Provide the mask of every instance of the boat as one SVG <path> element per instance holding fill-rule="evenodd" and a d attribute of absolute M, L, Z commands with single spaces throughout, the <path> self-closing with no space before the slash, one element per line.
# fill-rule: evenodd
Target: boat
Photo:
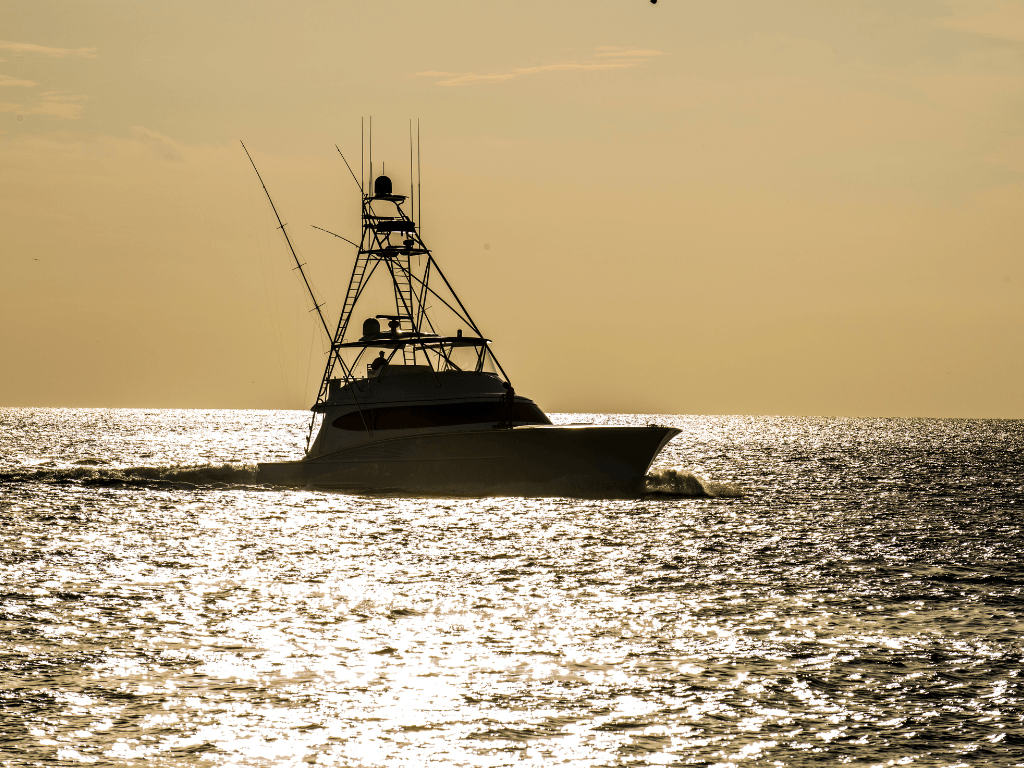
<path fill-rule="evenodd" d="M 331 346 L 310 423 L 305 455 L 296 461 L 258 463 L 258 480 L 266 484 L 336 490 L 353 493 L 440 496 L 503 496 L 634 497 L 642 493 L 647 470 L 662 448 L 681 430 L 665 426 L 555 425 L 534 401 L 517 392 L 495 354 L 490 338 L 485 337 L 422 238 L 422 229 L 414 219 L 417 203 L 410 158 L 410 195 L 398 194 L 388 175 L 373 176 L 372 156 L 367 184 L 344 161 L 360 189 L 362 234 L 359 243 L 323 229 L 356 247 L 355 259 L 339 320 L 333 329 L 329 326 L 265 184 L 259 177 Z"/>

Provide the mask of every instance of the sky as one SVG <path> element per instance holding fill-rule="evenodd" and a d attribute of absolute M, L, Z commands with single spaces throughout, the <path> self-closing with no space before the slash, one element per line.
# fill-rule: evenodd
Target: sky
<path fill-rule="evenodd" d="M 713 3 L 634 0 L 416 0 L 304 2 L 7 0 L 0 16 L 0 406 L 186 408 L 307 408 L 313 401 L 324 361 L 324 343 L 240 141 L 250 149 L 334 323 L 352 264 L 352 248 L 310 225 L 359 239 L 359 192 L 333 147 L 359 162 L 361 120 L 373 116 L 375 152 L 400 190 L 408 187 L 408 120 L 420 120 L 422 154 L 422 234 L 521 393 L 551 412 L 1024 418 L 1024 2 L 729 0 Z"/>

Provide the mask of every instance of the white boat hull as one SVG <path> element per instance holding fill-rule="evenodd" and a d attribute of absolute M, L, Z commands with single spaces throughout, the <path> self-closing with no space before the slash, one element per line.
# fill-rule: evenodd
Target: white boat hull
<path fill-rule="evenodd" d="M 678 433 L 679 429 L 651 425 L 646 427 L 608 426 L 527 426 L 504 429 L 491 428 L 388 437 L 325 455 L 293 462 L 259 464 L 258 479 L 267 484 L 328 489 L 358 493 L 463 496 L 567 496 L 589 498 L 634 497 L 642 492 L 645 475 L 652 461 L 668 441 Z"/>

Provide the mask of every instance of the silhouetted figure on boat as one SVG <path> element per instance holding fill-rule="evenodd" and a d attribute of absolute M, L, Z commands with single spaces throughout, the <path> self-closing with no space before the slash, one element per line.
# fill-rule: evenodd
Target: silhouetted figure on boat
<path fill-rule="evenodd" d="M 376 371 L 382 368 L 388 364 L 388 362 L 385 358 L 385 353 L 381 351 L 378 357 L 374 359 L 370 366 L 372 370 Z"/>
<path fill-rule="evenodd" d="M 499 412 L 502 416 L 502 420 L 495 425 L 495 429 L 511 429 L 513 425 L 515 401 L 515 391 L 510 382 L 506 381 L 501 384 L 506 391 L 500 396 L 498 403 Z"/>

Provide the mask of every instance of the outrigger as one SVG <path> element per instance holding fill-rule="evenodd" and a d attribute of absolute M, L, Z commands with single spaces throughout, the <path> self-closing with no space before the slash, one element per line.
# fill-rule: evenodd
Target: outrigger
<path fill-rule="evenodd" d="M 330 343 L 327 362 L 313 411 L 305 457 L 296 461 L 258 464 L 258 480 L 269 484 L 334 489 L 358 493 L 411 495 L 629 497 L 642 493 L 645 475 L 656 454 L 681 430 L 662 426 L 554 425 L 533 401 L 518 394 L 485 337 L 441 269 L 409 212 L 415 212 L 415 197 L 395 193 L 390 177 L 380 174 L 367 191 L 358 179 L 362 203 L 362 233 L 359 244 L 341 237 L 358 249 L 337 327 L 332 334 L 264 183 L 266 193 Z M 357 309 L 372 302 L 371 285 L 383 281 L 389 307 L 353 327 Z"/>

